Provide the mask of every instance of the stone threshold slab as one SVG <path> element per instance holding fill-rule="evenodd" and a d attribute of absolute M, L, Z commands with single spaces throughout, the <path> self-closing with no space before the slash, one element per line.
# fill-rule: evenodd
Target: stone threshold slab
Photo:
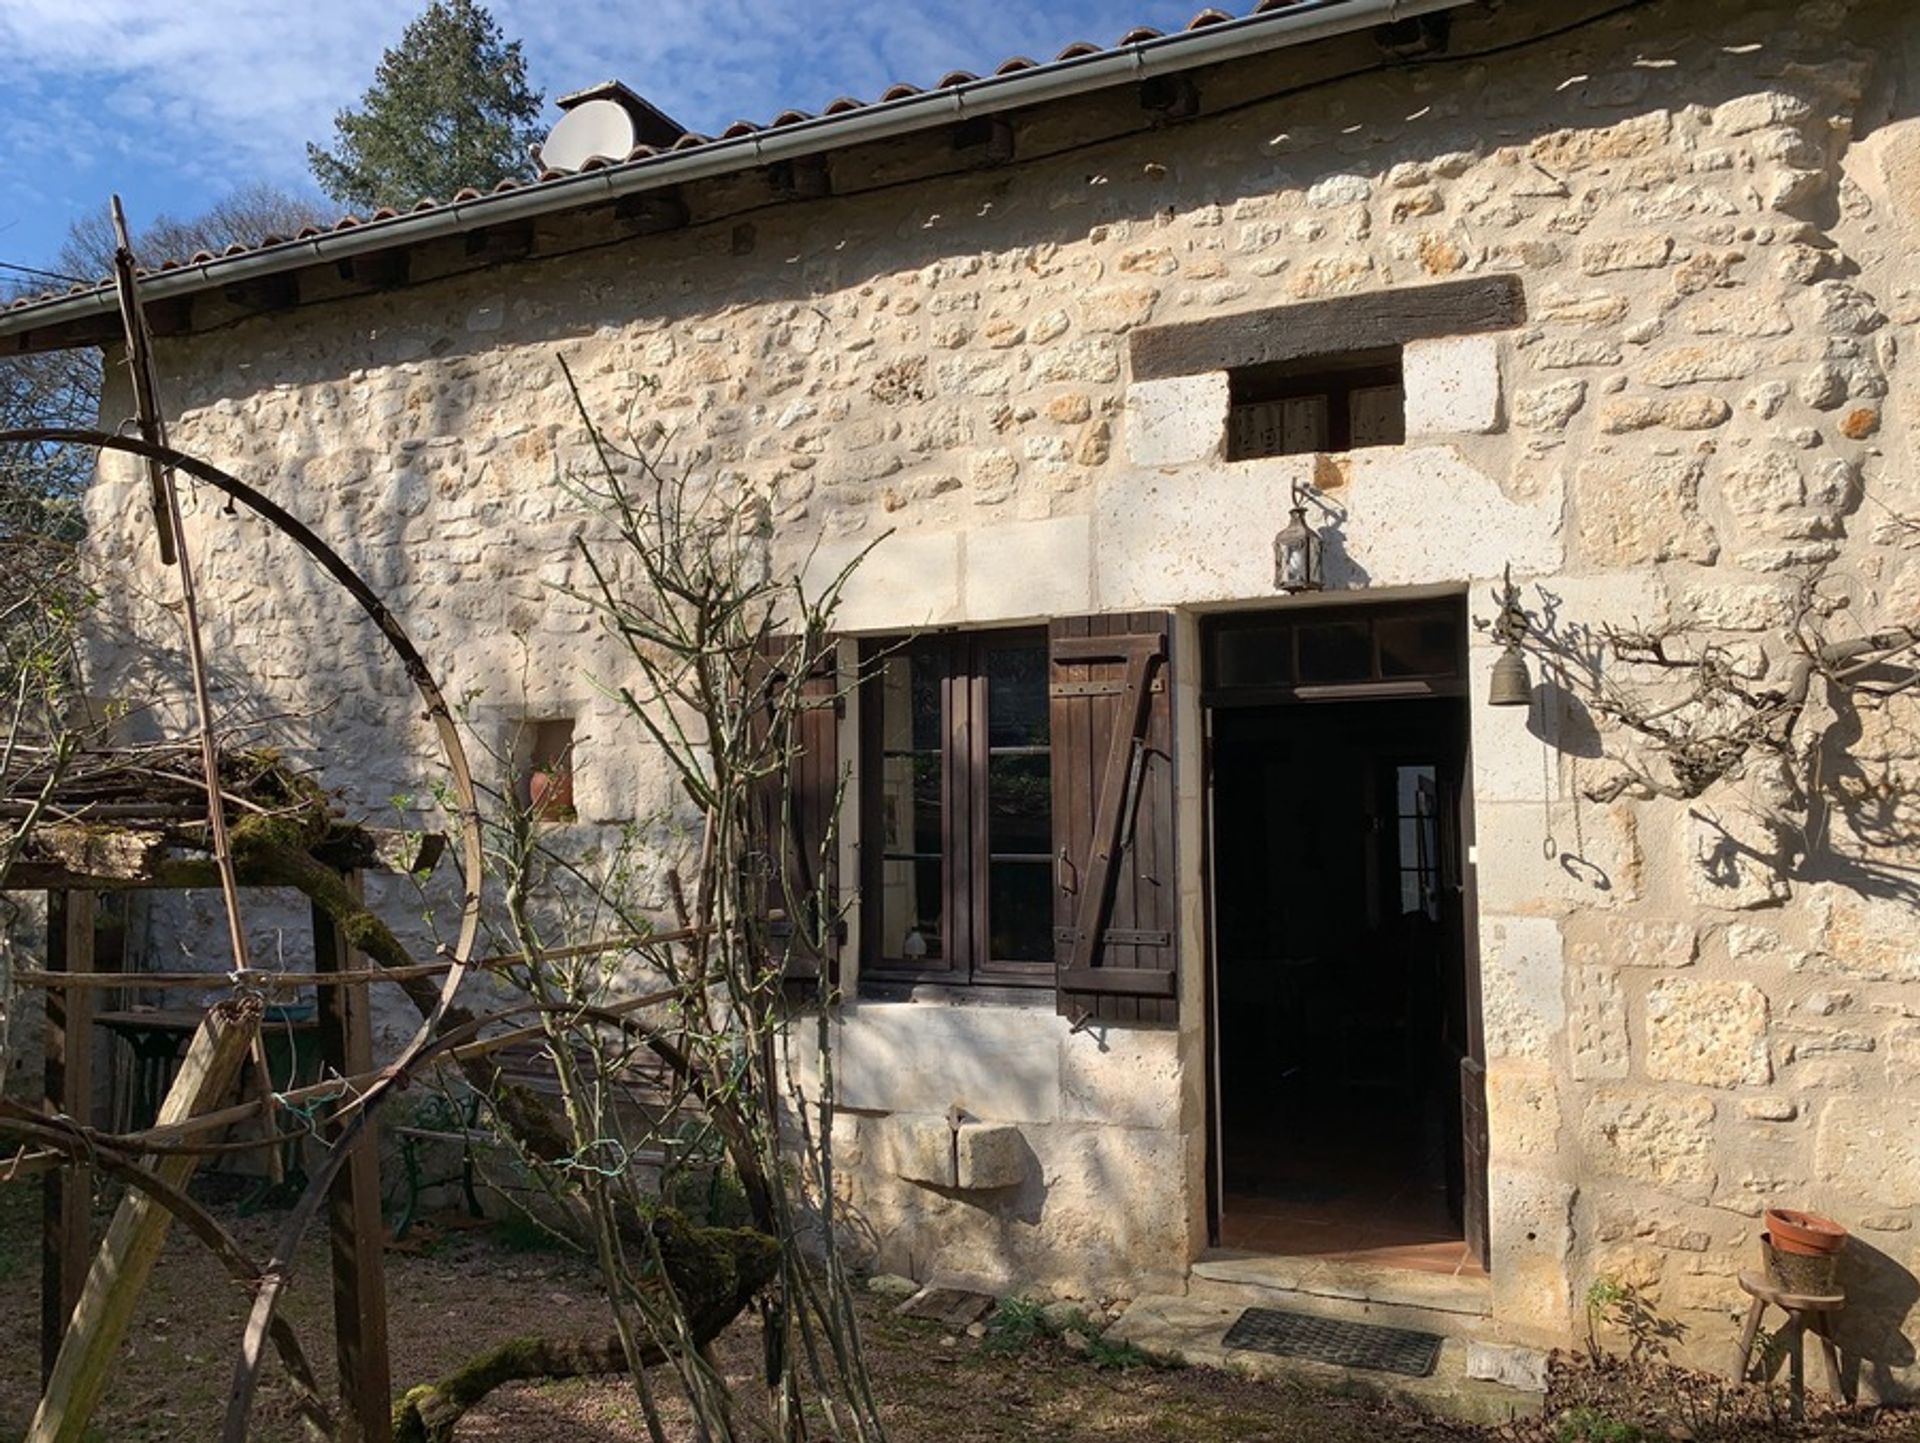
<path fill-rule="evenodd" d="M 1186 1365 L 1211 1367 L 1254 1378 L 1291 1380 L 1331 1393 L 1397 1399 L 1459 1421 L 1496 1426 L 1518 1417 L 1535 1416 L 1542 1410 L 1541 1394 L 1467 1375 L 1468 1343 L 1458 1338 L 1445 1339 L 1434 1375 L 1416 1378 L 1225 1347 L 1224 1336 L 1243 1310 L 1242 1306 L 1169 1295 L 1147 1295 L 1135 1300 L 1103 1336 L 1130 1343 L 1151 1355 Z"/>
<path fill-rule="evenodd" d="M 1190 1267 L 1191 1277 L 1231 1286 L 1483 1318 L 1492 1315 L 1491 1281 L 1483 1275 L 1451 1275 L 1334 1259 L 1283 1256 L 1218 1249 Z"/>

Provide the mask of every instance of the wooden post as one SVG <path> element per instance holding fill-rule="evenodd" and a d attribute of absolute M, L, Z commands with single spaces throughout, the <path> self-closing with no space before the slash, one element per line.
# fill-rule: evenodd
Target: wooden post
<path fill-rule="evenodd" d="M 162 1250 L 172 1218 L 165 1207 L 140 1191 L 130 1191 L 120 1204 L 90 1268 L 25 1443 L 81 1443 L 108 1381 L 110 1365 L 132 1319 L 142 1291 Z M 257 1013 L 240 1014 L 225 1006 L 211 1010 L 195 1035 L 159 1115 L 161 1125 L 181 1122 L 218 1104 L 233 1087 L 257 1025 Z M 143 1164 L 176 1188 L 184 1187 L 200 1159 L 192 1154 L 167 1154 L 144 1157 Z"/>
<path fill-rule="evenodd" d="M 50 1170 L 42 1179 L 43 1243 L 41 1333 L 41 1373 L 43 1385 L 50 1379 L 72 1311 L 79 1300 L 91 1258 L 92 1173 L 88 1167 L 78 1165 Z M 54 987 L 47 990 L 44 1056 L 44 1098 L 47 1111 L 66 1115 L 82 1123 L 91 1123 L 94 989 Z M 48 971 L 93 972 L 95 896 L 89 891 L 59 891 L 47 893 Z"/>
<path fill-rule="evenodd" d="M 384 1230 L 381 1214 L 377 1133 L 367 1128 L 353 1145 L 353 1153 L 334 1180 L 328 1202 L 343 1443 L 390 1443 L 392 1406 L 384 1276 Z M 372 1069 L 371 1028 L 365 983 L 319 986 L 318 1036 L 324 1070 L 348 1077 L 363 1075 Z M 330 917 L 317 905 L 311 909 L 316 973 L 348 971 L 353 967 L 348 945 Z M 358 895 L 358 875 L 349 875 L 349 885 Z"/>

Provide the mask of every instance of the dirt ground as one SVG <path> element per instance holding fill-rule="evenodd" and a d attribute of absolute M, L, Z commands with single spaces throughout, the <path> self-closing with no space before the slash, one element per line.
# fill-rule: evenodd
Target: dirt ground
<path fill-rule="evenodd" d="M 1674 1434 L 1670 1428 L 1639 1429 L 1648 1390 L 1646 1377 L 1580 1378 L 1547 1420 L 1489 1432 L 1453 1428 L 1398 1409 L 1198 1368 L 1102 1368 L 1059 1339 L 1039 1338 L 1011 1353 L 941 1326 L 898 1319 L 886 1300 L 868 1297 L 861 1303 L 870 1363 L 893 1443 L 1132 1443 L 1368 1443 L 1392 1439 L 1526 1443 L 1635 1443 Z M 491 1345 L 528 1333 L 600 1335 L 606 1324 L 589 1271 L 569 1255 L 530 1245 L 520 1230 L 425 1229 L 387 1257 L 395 1389 L 431 1379 Z M 176 1230 L 116 1371 L 93 1435 L 102 1443 L 200 1443 L 215 1435 L 246 1298 L 206 1266 L 195 1245 Z M 606 1379 L 503 1388 L 461 1424 L 462 1443 L 642 1443 L 646 1436 L 629 1384 Z M 0 1189 L 0 1438 L 22 1435 L 37 1391 L 38 1188 L 28 1184 Z M 297 1277 L 287 1308 L 318 1370 L 331 1374 L 325 1260 L 316 1245 Z M 720 1342 L 719 1361 L 747 1397 L 761 1357 L 757 1328 L 744 1319 Z M 299 1443 L 288 1399 L 271 1366 L 255 1421 L 259 1443 Z M 1877 1419 L 1827 1425 L 1802 1437 L 1920 1441 L 1920 1419 L 1884 1414 Z M 263 1255 L 278 1215 L 243 1217 L 227 1206 L 215 1210 L 252 1252 Z M 1695 1436 L 1699 1442 L 1788 1436 L 1784 1430 L 1749 1423 Z"/>

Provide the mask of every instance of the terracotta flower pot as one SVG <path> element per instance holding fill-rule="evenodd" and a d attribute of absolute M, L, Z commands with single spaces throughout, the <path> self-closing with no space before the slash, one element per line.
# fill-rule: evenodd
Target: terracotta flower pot
<path fill-rule="evenodd" d="M 552 821 L 569 820 L 575 815 L 571 769 L 533 770 L 528 779 L 528 798 L 533 815 L 540 820 Z"/>
<path fill-rule="evenodd" d="M 1818 1214 L 1790 1208 L 1775 1208 L 1766 1210 L 1764 1224 L 1773 1247 L 1777 1252 L 1807 1256 L 1817 1256 L 1837 1252 L 1845 1242 L 1847 1230 L 1837 1222 Z"/>

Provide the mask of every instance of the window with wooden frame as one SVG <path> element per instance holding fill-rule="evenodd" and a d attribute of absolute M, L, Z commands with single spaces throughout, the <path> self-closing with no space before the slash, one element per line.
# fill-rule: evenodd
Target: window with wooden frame
<path fill-rule="evenodd" d="M 902 983 L 1051 988 L 1063 1015 L 1117 1022 L 1176 1022 L 1179 894 L 1174 864 L 1169 617 L 1146 613 L 1058 619 L 1048 627 L 869 642 L 862 661 L 862 978 L 882 989 Z"/>
<path fill-rule="evenodd" d="M 865 975 L 880 980 L 1050 986 L 1053 980 L 1051 762 L 1045 633 L 1023 630 L 926 637 L 898 644 L 871 643 L 863 675 L 863 829 Z"/>
<path fill-rule="evenodd" d="M 1295 361 L 1242 367 L 1229 370 L 1228 460 L 1323 452 L 1344 452 L 1367 447 L 1404 444 L 1406 431 L 1401 349 L 1397 346 Z"/>

